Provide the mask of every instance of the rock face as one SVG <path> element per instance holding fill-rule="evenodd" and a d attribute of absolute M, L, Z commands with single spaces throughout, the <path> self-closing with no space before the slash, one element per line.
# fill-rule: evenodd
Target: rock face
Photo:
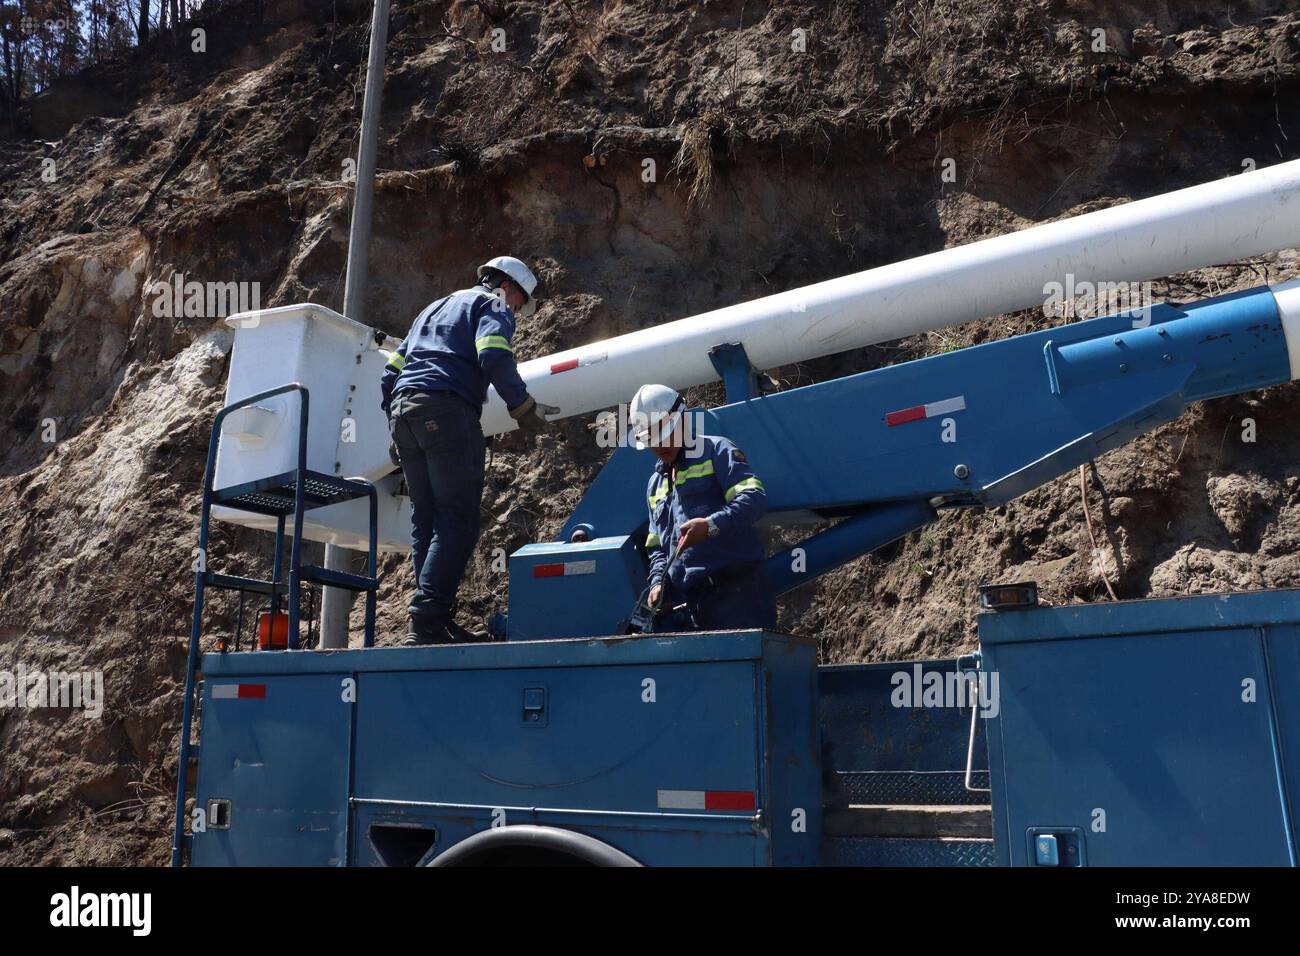
<path fill-rule="evenodd" d="M 1095 0 L 858 3 L 602 2 L 486 4 L 417 0 L 393 12 L 366 319 L 399 336 L 426 302 L 466 283 L 484 257 L 509 251 L 536 263 L 546 302 L 515 339 L 524 358 L 1054 218 L 1296 157 L 1300 134 L 1300 19 L 1284 0 L 1219 5 Z M 237 11 L 209 22 L 208 53 L 194 55 L 163 37 L 147 55 L 33 100 L 34 130 L 0 141 L 0 514 L 0 670 L 97 671 L 104 677 L 104 714 L 94 719 L 68 709 L 0 709 L 0 863 L 161 863 L 166 861 L 185 643 L 188 638 L 199 482 L 211 419 L 221 404 L 230 340 L 218 309 L 166 300 L 174 280 L 236 285 L 268 306 L 306 300 L 341 306 L 353 146 L 359 122 L 368 4 L 271 3 L 255 35 Z M 1085 476 L 1091 536 L 1076 473 L 992 511 L 959 513 L 785 597 L 782 626 L 820 638 L 825 661 L 942 656 L 974 648 L 974 588 L 985 582 L 1034 579 L 1053 603 L 1121 598 L 1300 584 L 1299 392 L 1291 386 L 1209 403 L 1097 461 Z M 461 599 L 474 618 L 507 604 L 507 581 L 494 557 L 555 533 L 605 460 L 580 419 L 553 436 L 495 450 L 484 498 L 484 533 Z M 1034 311 L 778 370 L 785 388 L 1062 322 Z M 1255 261 L 1155 282 L 1155 299 L 1190 300 L 1300 275 L 1295 249 Z M 266 536 L 218 525 L 211 549 L 213 566 L 250 571 L 271 561 Z M 395 556 L 384 563 L 380 641 L 399 636 L 411 571 Z M 232 635 L 235 601 L 216 598 L 209 607 L 207 634 Z M 710 385 L 690 397 L 716 403 L 722 391 Z"/>
<path fill-rule="evenodd" d="M 1206 483 L 1207 498 L 1211 509 L 1222 525 L 1236 549 L 1242 551 L 1253 551 L 1259 548 L 1261 531 L 1277 520 L 1276 508 L 1285 498 L 1285 489 L 1281 481 L 1272 481 L 1253 474 L 1241 475 L 1230 474 L 1209 476 Z"/>

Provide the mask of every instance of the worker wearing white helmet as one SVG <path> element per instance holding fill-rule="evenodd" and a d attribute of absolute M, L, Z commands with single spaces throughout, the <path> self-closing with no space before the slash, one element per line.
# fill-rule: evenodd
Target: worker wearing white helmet
<path fill-rule="evenodd" d="M 536 307 L 534 295 L 538 282 L 534 275 L 524 262 L 517 258 L 508 256 L 498 256 L 478 267 L 477 274 L 481 282 L 486 279 L 486 286 L 493 289 L 501 287 L 502 283 L 492 281 L 491 277 L 494 272 L 510 281 L 504 286 L 512 309 L 519 316 L 526 318 L 534 314 Z"/>
<path fill-rule="evenodd" d="M 629 405 L 630 438 L 638 449 L 649 448 L 658 460 L 647 487 L 648 532 L 645 544 L 650 560 L 646 605 L 669 610 L 684 602 L 687 613 L 661 612 L 650 627 L 655 630 L 758 628 L 775 628 L 776 614 L 771 585 L 763 562 L 764 550 L 754 524 L 767 512 L 767 493 L 741 450 L 726 437 L 691 433 L 692 416 L 687 415 L 681 395 L 666 386 L 651 384 L 640 388 Z"/>
<path fill-rule="evenodd" d="M 528 316 L 535 310 L 536 277 L 520 259 L 501 255 L 478 267 L 478 284 L 433 302 L 421 312 L 386 367 L 381 385 L 382 407 L 389 416 L 392 439 L 402 467 L 412 506 L 412 557 L 417 587 L 409 606 L 408 645 L 472 641 L 481 637 L 459 626 L 454 619 L 459 584 L 480 532 L 480 509 L 487 443 L 479 422 L 489 386 L 494 387 L 522 429 L 539 432 L 560 409 L 534 401 L 517 371 L 512 344 L 517 315 Z"/>

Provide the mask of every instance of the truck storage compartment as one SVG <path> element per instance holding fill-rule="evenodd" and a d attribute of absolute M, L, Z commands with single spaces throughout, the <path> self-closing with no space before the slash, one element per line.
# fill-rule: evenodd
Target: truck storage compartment
<path fill-rule="evenodd" d="M 260 722 L 205 695 L 203 768 L 197 798 L 234 795 L 229 830 L 197 835 L 195 862 L 331 862 L 386 866 L 426 864 L 471 835 L 496 827 L 523 824 L 578 830 L 648 865 L 810 865 L 818 862 L 821 816 L 816 703 L 816 646 L 812 641 L 750 631 L 720 633 L 326 652 L 207 655 L 204 664 L 210 684 L 258 683 L 266 689 Z M 289 851 L 284 844 L 307 835 L 319 849 Z"/>
<path fill-rule="evenodd" d="M 1291 590 L 986 613 L 979 617 L 984 669 L 1000 674 L 1000 708 L 988 726 L 995 833 L 1002 864 L 1061 866 L 1088 865 L 1295 865 L 1295 802 L 1300 789 L 1300 592 Z"/>
<path fill-rule="evenodd" d="M 258 665 L 309 658 L 313 652 L 291 653 L 258 652 L 208 656 L 214 671 L 222 670 L 215 662 L 240 662 L 243 667 L 207 673 L 202 696 L 202 752 L 196 790 L 196 807 L 203 811 L 204 830 L 194 832 L 192 861 L 195 866 L 340 866 L 346 861 L 351 705 L 344 699 L 343 674 L 267 674 Z"/>

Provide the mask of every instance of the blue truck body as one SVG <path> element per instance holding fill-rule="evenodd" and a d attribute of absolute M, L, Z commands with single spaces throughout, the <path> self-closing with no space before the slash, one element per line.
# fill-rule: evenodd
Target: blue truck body
<path fill-rule="evenodd" d="M 1060 865 L 1295 864 L 1295 802 L 1300 783 L 1300 591 L 1276 591 L 981 614 L 981 674 L 998 676 L 996 703 L 979 717 L 971 780 L 985 795 L 964 789 L 970 709 L 941 698 L 925 703 L 908 689 L 918 678 L 947 684 L 959 665 L 952 660 L 818 667 L 812 641 L 747 631 L 327 652 L 208 654 L 205 660 L 198 806 L 229 800 L 227 827 L 193 834 L 195 865 L 413 865 L 493 826 L 530 824 L 584 832 L 647 865 L 1044 865 L 1035 842 L 1052 836 Z M 990 802 L 994 838 L 895 837 L 828 831 L 823 816 L 859 806 Z M 699 807 L 682 806 L 682 794 L 705 794 Z"/>

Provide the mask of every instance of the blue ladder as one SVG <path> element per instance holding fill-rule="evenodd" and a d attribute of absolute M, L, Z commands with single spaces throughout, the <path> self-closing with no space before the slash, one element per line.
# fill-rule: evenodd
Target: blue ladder
<path fill-rule="evenodd" d="M 207 587 L 241 591 L 268 595 L 270 605 L 270 632 L 273 636 L 282 591 L 288 599 L 288 650 L 299 648 L 300 588 L 304 581 L 366 593 L 364 647 L 373 647 L 376 605 L 378 500 L 375 486 L 370 481 L 344 478 L 307 469 L 306 460 L 310 393 L 297 381 L 252 396 L 226 406 L 218 413 L 210 437 L 203 487 L 199 539 L 199 558 L 195 579 L 195 600 L 186 671 L 174 831 L 171 863 L 174 868 L 182 864 L 182 851 L 190 842 L 184 832 L 184 812 L 189 767 L 194 747 L 190 734 L 193 722 L 205 593 Z M 300 406 L 296 468 L 280 474 L 214 491 L 213 487 L 216 456 L 222 423 L 231 412 L 290 391 L 298 393 Z M 367 575 L 358 575 L 300 563 L 304 512 L 363 497 L 369 500 Z M 270 580 L 215 573 L 208 568 L 208 544 L 211 507 L 215 505 L 276 517 L 275 557 Z M 287 518 L 292 517 L 287 585 L 280 578 Z"/>

